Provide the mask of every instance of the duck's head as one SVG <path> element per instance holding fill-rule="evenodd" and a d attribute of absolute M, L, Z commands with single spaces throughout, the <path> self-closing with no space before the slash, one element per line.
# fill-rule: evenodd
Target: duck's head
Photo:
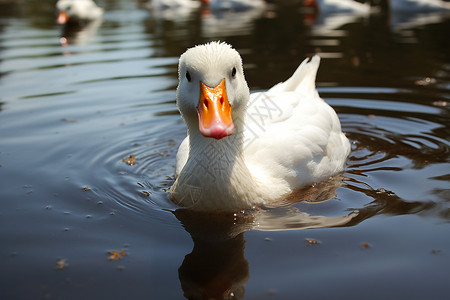
<path fill-rule="evenodd" d="M 75 21 L 83 19 L 94 12 L 94 10 L 98 11 L 102 9 L 97 7 L 93 0 L 58 0 L 56 6 L 58 11 L 57 24 L 65 24 L 71 21 Z"/>
<path fill-rule="evenodd" d="M 63 0 L 59 0 L 56 4 L 58 11 L 57 23 L 60 24 L 66 24 L 69 20 L 71 18 L 75 16 L 76 16 L 77 12 L 80 8 L 79 9 L 80 5 L 81 2 L 83 6 L 84 1 Z"/>
<path fill-rule="evenodd" d="M 194 47 L 189 49 L 180 57 L 179 66 L 179 83 L 177 89 L 177 104 L 190 133 L 199 132 L 205 137 L 219 139 L 233 134 L 235 130 L 235 123 L 241 123 L 249 97 L 249 89 L 245 80 L 242 65 L 242 60 L 238 52 L 226 43 L 212 42 L 207 44 Z"/>

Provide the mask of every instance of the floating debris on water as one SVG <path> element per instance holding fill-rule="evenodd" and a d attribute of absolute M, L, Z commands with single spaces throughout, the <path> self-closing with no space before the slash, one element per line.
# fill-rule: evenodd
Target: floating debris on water
<path fill-rule="evenodd" d="M 31 191 L 32 185 L 23 185 L 24 190 L 25 189 L 29 189 L 26 193 L 26 194 L 30 194 L 34 191 L 32 189 Z"/>
<path fill-rule="evenodd" d="M 130 155 L 122 159 L 122 161 L 129 165 L 133 165 L 137 164 L 137 158 L 132 154 L 130 154 Z"/>
<path fill-rule="evenodd" d="M 90 191 L 91 189 L 87 186 L 86 186 L 81 189 L 84 191 Z"/>
<path fill-rule="evenodd" d="M 425 77 L 425 78 L 415 81 L 415 84 L 421 86 L 426 86 L 431 85 L 436 83 L 438 81 L 434 78 L 428 77 Z"/>
<path fill-rule="evenodd" d="M 74 119 L 62 118 L 61 118 L 61 121 L 71 123 L 75 123 L 78 121 Z"/>
<path fill-rule="evenodd" d="M 372 245 L 366 242 L 365 241 L 362 245 L 362 248 L 367 249 L 365 248 L 370 248 L 371 246 Z"/>
<path fill-rule="evenodd" d="M 445 107 L 449 106 L 449 102 L 442 100 L 438 101 L 436 101 L 432 102 L 432 105 L 438 107 Z"/>
<path fill-rule="evenodd" d="M 321 243 L 319 240 L 314 239 L 310 238 L 307 238 L 305 239 L 308 244 L 311 245 L 317 245 Z"/>
<path fill-rule="evenodd" d="M 128 255 L 127 254 L 124 249 L 120 249 L 122 250 L 120 252 L 116 251 L 110 251 L 107 253 L 111 255 L 108 258 L 108 260 L 112 261 L 119 260 L 124 256 Z"/>
<path fill-rule="evenodd" d="M 391 196 L 395 195 L 395 193 L 389 190 L 387 190 L 384 188 L 380 188 L 374 191 L 378 194 L 385 194 L 389 196 Z"/>
<path fill-rule="evenodd" d="M 59 259 L 58 261 L 57 259 L 56 265 L 56 269 L 58 270 L 62 270 L 68 267 L 67 260 L 65 259 Z"/>

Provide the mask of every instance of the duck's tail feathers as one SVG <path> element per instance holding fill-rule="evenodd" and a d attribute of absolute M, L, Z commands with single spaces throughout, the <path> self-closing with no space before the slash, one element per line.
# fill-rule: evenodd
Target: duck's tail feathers
<path fill-rule="evenodd" d="M 318 55 L 314 55 L 311 59 L 307 58 L 302 62 L 294 73 L 288 80 L 273 87 L 272 90 L 282 91 L 289 92 L 296 92 L 304 94 L 310 94 L 315 92 L 316 88 L 315 84 L 316 76 L 320 63 L 320 58 Z"/>

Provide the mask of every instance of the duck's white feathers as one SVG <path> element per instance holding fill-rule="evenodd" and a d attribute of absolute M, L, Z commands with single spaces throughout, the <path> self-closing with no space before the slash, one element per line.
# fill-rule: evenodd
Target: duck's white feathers
<path fill-rule="evenodd" d="M 103 8 L 98 7 L 93 0 L 57 0 L 56 6 L 59 11 L 65 11 L 69 18 L 79 21 L 87 21 L 94 20 L 101 17 L 104 12 Z"/>
<path fill-rule="evenodd" d="M 281 179 L 278 187 L 288 191 L 303 185 L 324 179 L 343 170 L 344 164 L 350 150 L 349 142 L 342 132 L 339 120 L 334 110 L 320 98 L 315 87 L 315 80 L 320 61 L 319 56 L 314 56 L 310 62 L 304 60 L 293 75 L 287 81 L 278 84 L 266 92 L 252 94 L 246 114 L 244 155 L 247 166 L 253 174 L 264 174 L 259 178 L 268 185 L 276 178 Z"/>
<path fill-rule="evenodd" d="M 291 78 L 265 92 L 249 94 L 243 73 L 240 57 L 235 50 L 226 44 L 214 42 L 203 46 L 192 48 L 180 57 L 180 81 L 177 91 L 177 104 L 188 127 L 188 136 L 182 143 L 177 154 L 176 180 L 170 191 L 173 199 L 181 205 L 200 210 L 221 211 L 234 211 L 259 205 L 273 203 L 296 188 L 325 179 L 343 170 L 350 148 L 349 142 L 342 132 L 339 120 L 334 110 L 320 98 L 315 87 L 315 79 L 321 58 L 314 56 L 310 61 L 306 60 L 300 65 Z M 236 130 L 233 135 L 219 140 L 203 137 L 198 130 L 198 122 L 194 107 L 198 98 L 194 83 L 191 89 L 183 78 L 187 70 L 194 72 L 193 76 L 200 80 L 206 80 L 214 87 L 234 65 L 238 70 L 235 81 L 227 79 L 226 86 Z"/>

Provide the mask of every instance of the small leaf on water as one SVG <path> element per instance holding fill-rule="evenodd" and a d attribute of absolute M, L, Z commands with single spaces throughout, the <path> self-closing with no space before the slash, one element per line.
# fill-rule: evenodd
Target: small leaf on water
<path fill-rule="evenodd" d="M 120 249 L 122 250 L 120 252 L 116 251 L 110 251 L 107 253 L 111 255 L 108 258 L 108 260 L 113 261 L 121 259 L 122 257 L 127 255 L 127 254 L 124 249 Z"/>
<path fill-rule="evenodd" d="M 129 165 L 133 165 L 137 164 L 137 158 L 132 154 L 122 159 L 122 161 Z"/>
<path fill-rule="evenodd" d="M 307 238 L 305 239 L 308 244 L 311 245 L 317 245 L 321 243 L 320 241 L 310 238 Z"/>
<path fill-rule="evenodd" d="M 55 263 L 57 264 L 56 269 L 58 270 L 62 270 L 66 268 L 67 268 L 68 265 L 66 259 L 60 259 Z"/>
<path fill-rule="evenodd" d="M 362 248 L 370 248 L 371 246 L 369 243 L 365 242 L 362 244 Z"/>
<path fill-rule="evenodd" d="M 74 119 L 61 118 L 61 121 L 71 123 L 75 123 L 78 121 Z"/>

